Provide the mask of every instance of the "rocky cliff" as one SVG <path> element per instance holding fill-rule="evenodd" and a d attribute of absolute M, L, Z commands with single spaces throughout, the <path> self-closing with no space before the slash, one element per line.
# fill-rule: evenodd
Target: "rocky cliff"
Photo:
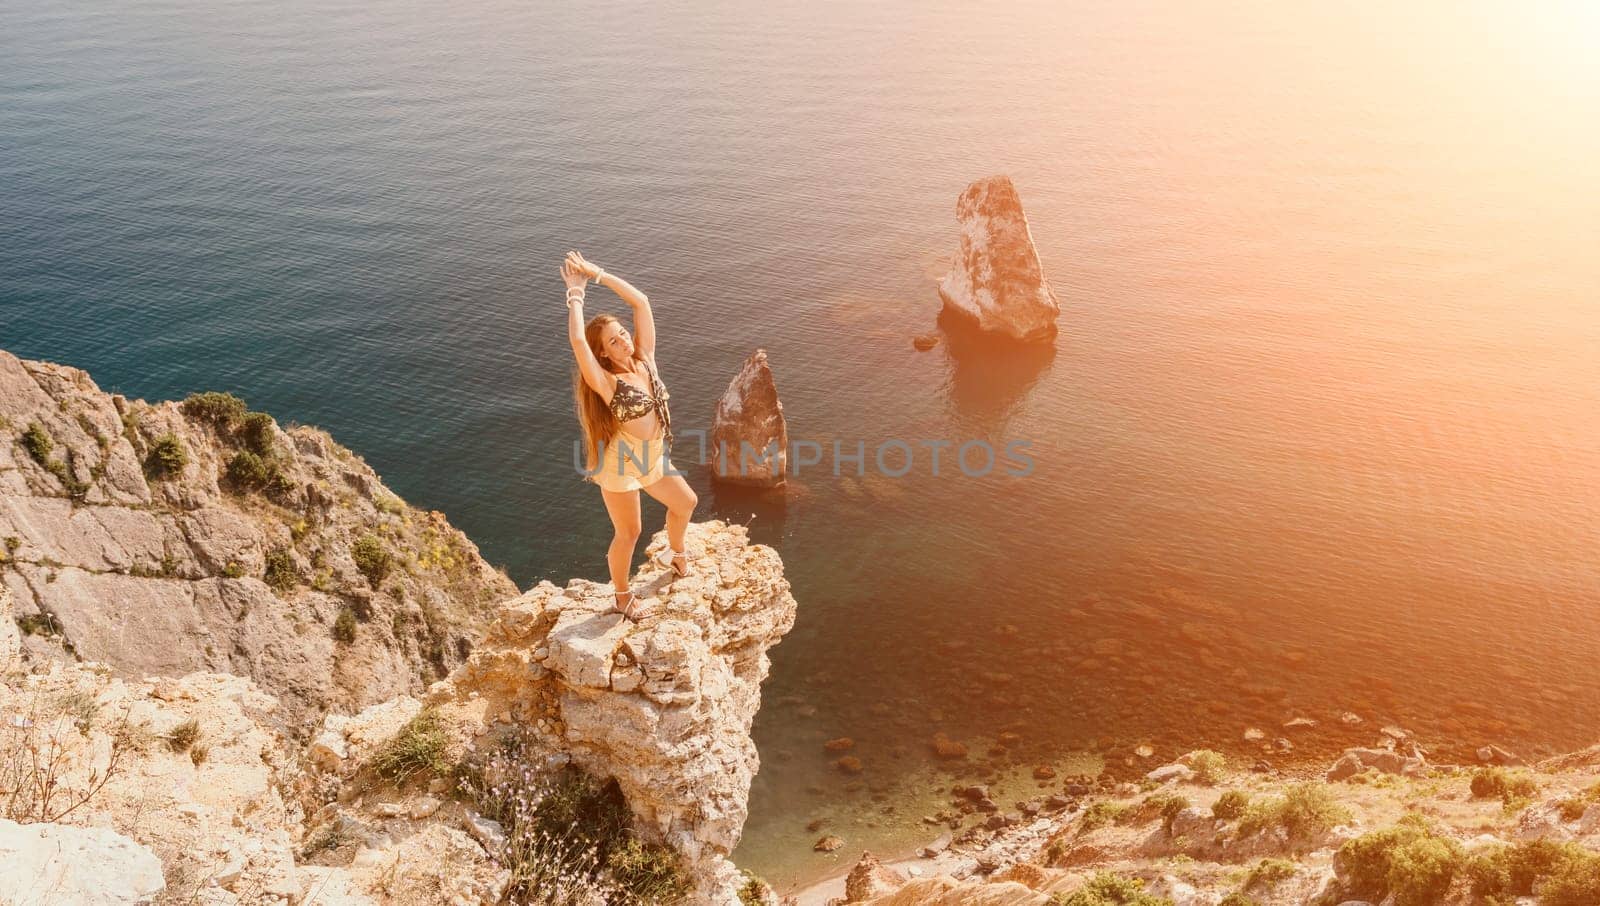
<path fill-rule="evenodd" d="M 743 881 L 727 858 L 739 839 L 757 756 L 748 734 L 768 667 L 767 652 L 793 625 L 796 607 L 774 550 L 749 543 L 743 527 L 711 522 L 690 525 L 691 577 L 652 570 L 635 580 L 654 605 L 637 624 L 609 611 L 609 587 L 578 579 L 562 587 L 546 582 L 496 607 L 494 621 L 464 663 L 416 697 L 401 695 L 349 715 L 328 715 L 306 746 L 277 731 L 279 702 L 247 678 L 201 672 L 174 679 L 126 680 L 104 665 L 68 660 L 22 662 L 9 592 L 0 593 L 0 817 L 0 849 L 18 869 L 0 876 L 0 902 L 22 901 L 43 884 L 65 891 L 131 891 L 118 902 L 386 904 L 486 903 L 537 885 L 569 882 L 540 872 L 572 855 L 534 819 L 573 795 L 560 778 L 575 771 L 623 809 L 613 874 L 657 875 L 687 902 L 737 906 Z M 40 801 L 36 752 L 51 753 L 52 801 Z M 577 831 L 593 832 L 608 819 L 580 809 Z"/>
<path fill-rule="evenodd" d="M 80 657 L 132 678 L 210 671 L 251 678 L 280 701 L 285 722 L 305 730 L 327 710 L 350 710 L 422 688 L 464 661 L 498 603 L 517 594 L 514 582 L 482 560 L 476 547 L 439 513 L 416 510 L 387 489 L 370 467 L 319 428 L 282 425 L 227 394 L 198 394 L 182 402 L 147 402 L 103 392 L 83 370 L 0 353 L 0 581 L 14 594 L 25 654 L 32 662 Z"/>

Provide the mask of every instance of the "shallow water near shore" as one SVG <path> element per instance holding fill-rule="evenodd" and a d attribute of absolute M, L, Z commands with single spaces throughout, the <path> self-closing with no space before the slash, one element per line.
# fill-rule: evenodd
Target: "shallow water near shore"
<path fill-rule="evenodd" d="M 778 649 L 754 732 L 763 760 L 738 861 L 786 888 L 835 870 L 841 857 L 934 836 L 920 820 L 958 778 L 936 764 L 929 742 L 942 731 L 981 757 L 999 731 L 1017 732 L 1005 771 L 1088 753 L 1121 765 L 1145 742 L 1156 762 L 1203 743 L 1252 760 L 1241 731 L 1308 715 L 1320 723 L 1290 740 L 1308 758 L 1400 723 L 1443 751 L 1495 741 L 1532 756 L 1596 741 L 1600 587 L 1600 215 L 1590 172 L 1600 146 L 1600 76 L 1578 3 L 1528 17 L 1511 3 L 1408 3 L 1375 13 L 1224 3 L 821 4 L 800 8 L 469 5 L 159 1 L 126 7 L 76 2 L 7 6 L 0 55 L 0 347 L 86 369 L 105 389 L 154 400 L 229 389 L 282 420 L 323 425 L 414 505 L 441 510 L 522 584 L 603 575 L 609 528 L 597 492 L 572 473 L 573 418 L 558 262 L 574 246 L 650 294 L 676 431 L 706 427 L 715 401 L 748 353 L 767 348 L 794 439 L 868 450 L 863 475 L 826 463 L 799 476 L 783 503 L 713 486 L 693 457 L 675 451 L 710 517 L 736 520 L 782 553 L 801 614 Z M 958 239 L 953 201 L 968 181 L 1000 171 L 1014 178 L 1063 310 L 1055 346 L 1022 350 L 948 330 L 934 351 L 914 352 L 910 336 L 941 328 L 934 285 Z M 933 473 L 923 441 L 1027 441 L 1032 475 Z M 881 474 L 873 453 L 894 438 L 918 451 L 906 476 Z M 832 857 L 810 851 L 814 817 L 849 831 Z M 822 743 L 847 735 L 864 770 L 843 775 Z M 590 289 L 591 310 L 622 312 L 607 292 Z"/>

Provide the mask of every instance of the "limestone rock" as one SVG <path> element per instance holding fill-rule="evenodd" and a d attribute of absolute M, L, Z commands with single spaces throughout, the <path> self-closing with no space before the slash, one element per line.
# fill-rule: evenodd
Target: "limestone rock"
<path fill-rule="evenodd" d="M 875 897 L 892 893 L 908 882 L 906 876 L 899 872 L 884 866 L 878 858 L 869 852 L 863 852 L 861 857 L 849 872 L 845 884 L 845 900 L 853 904 Z"/>
<path fill-rule="evenodd" d="M 760 704 L 759 688 L 771 665 L 766 651 L 793 627 L 796 606 L 775 550 L 749 543 L 745 527 L 713 521 L 688 526 L 692 576 L 673 580 L 673 594 L 637 624 L 607 613 L 612 599 L 610 585 L 575 579 L 564 589 L 545 581 L 508 603 L 465 665 L 430 689 L 422 705 L 435 710 L 463 749 L 498 731 L 496 716 L 521 709 L 551 726 L 550 749 L 594 777 L 615 779 L 646 838 L 672 846 L 682 857 L 700 903 L 734 906 L 741 879 L 728 857 L 738 843 L 747 812 L 748 792 L 760 760 L 748 733 Z M 620 669 L 637 670 L 642 681 L 620 687 L 614 681 Z M 721 579 L 737 566 L 737 583 L 725 588 Z M 664 532 L 651 545 L 664 543 Z"/>
<path fill-rule="evenodd" d="M 1042 270 L 1019 195 L 1009 176 L 996 175 L 970 183 L 957 200 L 956 213 L 962 227 L 959 252 L 953 256 L 950 268 L 938 287 L 946 308 L 974 322 L 982 329 L 1026 341 L 1047 341 L 1056 337 L 1060 305 Z"/>
<path fill-rule="evenodd" d="M 151 403 L 106 393 L 81 369 L 0 353 L 0 496 L 0 539 L 16 538 L 14 550 L 0 547 L 0 582 L 12 591 L 18 616 L 47 619 L 54 631 L 27 636 L 22 656 L 33 663 L 78 658 L 106 663 L 125 677 L 180 676 L 194 672 L 225 672 L 251 677 L 278 697 L 288 720 L 308 724 L 329 710 L 352 710 L 411 691 L 462 661 L 488 621 L 492 605 L 517 594 L 513 581 L 481 560 L 476 547 L 438 513 L 412 509 L 386 488 L 367 464 L 315 426 L 283 429 L 269 419 L 252 432 L 187 413 L 178 401 Z M 241 488 L 228 478 L 229 462 L 237 452 L 268 447 L 279 477 L 264 488 Z M 378 538 L 396 566 L 376 585 L 356 566 L 351 548 L 365 534 Z M 177 440 L 188 461 L 175 475 L 155 467 L 154 447 L 166 434 Z M 353 606 L 360 621 L 353 643 L 336 643 L 331 628 L 344 607 Z M 50 442 L 42 463 L 17 439 L 34 425 Z M 264 582 L 268 555 L 278 558 L 279 589 Z"/>
<path fill-rule="evenodd" d="M 786 477 L 788 439 L 785 419 L 765 350 L 759 348 L 745 362 L 717 404 L 709 434 L 712 476 L 724 482 L 767 487 L 783 484 Z"/>
<path fill-rule="evenodd" d="M 1371 768 L 1387 774 L 1396 774 L 1417 777 L 1426 776 L 1427 762 L 1419 756 L 1408 757 L 1388 749 L 1350 748 L 1327 772 L 1326 779 L 1331 782 L 1342 780 Z"/>
<path fill-rule="evenodd" d="M 0 901 L 15 906 L 45 906 L 62 902 L 86 906 L 114 906 L 149 902 L 165 888 L 160 862 L 149 849 L 112 830 L 47 823 L 21 824 L 0 818 Z"/>

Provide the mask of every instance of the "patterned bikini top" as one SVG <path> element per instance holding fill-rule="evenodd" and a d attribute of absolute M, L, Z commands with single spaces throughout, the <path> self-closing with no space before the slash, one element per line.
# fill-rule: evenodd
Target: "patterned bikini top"
<path fill-rule="evenodd" d="M 611 412 L 620 421 L 629 421 L 655 411 L 659 414 L 669 443 L 671 438 L 670 411 L 666 401 L 671 398 L 661 380 L 647 360 L 640 360 L 645 363 L 652 389 L 649 395 L 633 384 L 617 378 L 617 385 L 610 403 Z"/>

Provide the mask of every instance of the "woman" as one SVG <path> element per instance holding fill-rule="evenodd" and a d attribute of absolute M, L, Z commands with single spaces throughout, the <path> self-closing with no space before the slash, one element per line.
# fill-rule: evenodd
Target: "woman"
<path fill-rule="evenodd" d="M 587 479 L 598 483 L 615 532 L 608 551 L 608 566 L 616 597 L 616 610 L 631 621 L 639 617 L 637 596 L 628 588 L 631 562 L 641 530 L 640 489 L 666 506 L 669 549 L 662 551 L 657 561 L 681 576 L 689 575 L 685 546 L 686 531 L 698 497 L 671 465 L 669 396 L 658 375 L 655 360 L 655 330 L 648 298 L 627 282 L 586 261 L 577 251 L 570 251 L 560 271 L 567 288 L 569 337 L 577 363 L 574 384 L 575 403 L 585 439 Z M 633 310 L 636 337 L 614 316 L 602 313 L 584 323 L 584 287 L 589 279 L 616 292 Z"/>

